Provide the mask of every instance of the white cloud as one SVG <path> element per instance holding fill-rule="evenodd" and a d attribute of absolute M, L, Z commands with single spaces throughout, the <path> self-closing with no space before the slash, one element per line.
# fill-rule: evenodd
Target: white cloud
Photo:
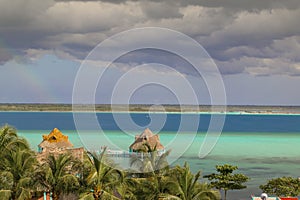
<path fill-rule="evenodd" d="M 48 30 L 49 32 L 53 31 L 69 33 L 85 33 L 105 31 L 109 30 L 117 26 L 123 25 L 127 25 L 133 23 L 141 17 L 142 13 L 139 9 L 135 9 L 138 3 L 130 2 L 122 4 L 114 4 L 103 2 L 58 2 L 47 10 L 44 15 L 37 19 L 36 18 L 37 22 L 36 26 Z"/>
<path fill-rule="evenodd" d="M 55 55 L 59 58 L 62 58 L 70 60 L 76 60 L 76 57 L 75 57 L 71 55 L 66 52 L 58 50 L 54 50 L 36 49 L 27 49 L 26 51 L 25 49 L 26 56 L 24 57 L 29 59 L 29 61 L 33 62 L 38 60 L 42 57 L 46 55 Z"/>

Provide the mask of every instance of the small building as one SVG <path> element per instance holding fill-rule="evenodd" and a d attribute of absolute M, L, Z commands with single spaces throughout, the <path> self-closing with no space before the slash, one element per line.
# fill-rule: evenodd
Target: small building
<path fill-rule="evenodd" d="M 73 157 L 80 160 L 81 161 L 83 161 L 84 149 L 83 147 L 77 148 L 73 148 L 73 144 L 69 141 L 68 136 L 62 134 L 62 133 L 59 129 L 55 128 L 47 135 L 43 135 L 43 140 L 38 146 L 37 160 L 41 163 L 44 163 L 46 158 L 49 154 L 53 154 L 55 156 L 66 153 L 70 153 Z M 51 200 L 52 198 L 49 191 L 43 191 L 43 195 L 39 196 L 36 200 Z M 78 172 L 74 172 L 75 174 Z"/>
<path fill-rule="evenodd" d="M 152 150 L 156 149 L 158 151 L 164 151 L 164 146 L 160 143 L 159 136 L 158 134 L 153 134 L 151 130 L 148 128 L 147 127 L 140 135 L 136 135 L 135 137 L 135 141 L 130 145 L 129 150 L 131 152 L 147 152 L 148 150 L 146 145 L 150 145 L 149 146 L 151 149 Z"/>
<path fill-rule="evenodd" d="M 76 158 L 80 160 L 83 160 L 84 149 L 83 147 L 77 148 L 73 148 L 73 144 L 69 141 L 68 136 L 62 134 L 62 133 L 59 129 L 55 128 L 47 135 L 43 135 L 43 140 L 38 146 L 38 152 L 37 157 L 40 162 L 44 158 L 49 154 L 57 154 L 70 153 Z"/>
<path fill-rule="evenodd" d="M 62 151 L 64 150 L 73 148 L 73 144 L 69 141 L 68 136 L 62 134 L 62 133 L 59 129 L 55 128 L 47 135 L 43 135 L 43 140 L 38 146 L 38 152 L 40 153 L 58 151 Z"/>

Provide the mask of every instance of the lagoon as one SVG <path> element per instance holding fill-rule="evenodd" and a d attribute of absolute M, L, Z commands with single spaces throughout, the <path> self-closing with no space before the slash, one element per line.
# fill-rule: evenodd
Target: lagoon
<path fill-rule="evenodd" d="M 300 115 L 226 115 L 224 127 L 219 139 L 217 143 L 209 155 L 202 159 L 198 157 L 199 149 L 202 143 L 211 118 L 210 114 L 201 114 L 200 119 L 199 126 L 196 133 L 189 130 L 183 130 L 177 132 L 178 126 L 181 122 L 182 114 L 165 114 L 166 120 L 160 130 L 151 123 L 155 118 L 162 119 L 162 113 L 158 114 L 140 113 L 131 113 L 130 116 L 137 126 L 135 130 L 131 126 L 126 130 L 122 130 L 115 121 L 112 113 L 97 113 L 97 118 L 100 122 L 102 130 L 76 130 L 72 113 L 48 112 L 0 112 L 0 124 L 2 125 L 7 123 L 16 127 L 20 135 L 28 139 L 33 149 L 37 150 L 37 145 L 42 141 L 42 134 L 47 134 L 55 127 L 59 128 L 64 134 L 69 136 L 70 141 L 74 144 L 75 147 L 84 146 L 90 150 L 95 150 L 106 145 L 112 148 L 128 149 L 128 146 L 134 141 L 134 135 L 142 132 L 143 128 L 149 125 L 154 133 L 159 132 L 161 142 L 167 147 L 177 137 L 185 144 L 185 140 L 192 141 L 192 143 L 179 159 L 175 160 L 171 165 L 182 164 L 186 161 L 189 163 L 193 172 L 201 170 L 203 175 L 214 172 L 215 165 L 227 163 L 240 166 L 238 171 L 247 175 L 252 179 L 247 184 L 248 188 L 244 190 L 233 192 L 229 192 L 228 198 L 232 200 L 239 200 L 248 199 L 251 194 L 260 194 L 259 185 L 265 183 L 268 179 L 283 176 L 292 176 L 296 177 L 300 176 Z M 116 160 L 125 168 L 130 166 L 121 157 Z M 127 117 L 129 116 L 119 112 L 118 117 Z M 179 149 L 173 148 L 171 152 L 175 153 Z"/>

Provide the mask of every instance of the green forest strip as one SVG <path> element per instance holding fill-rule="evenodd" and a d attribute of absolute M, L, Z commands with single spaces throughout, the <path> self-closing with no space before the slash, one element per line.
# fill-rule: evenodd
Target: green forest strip
<path fill-rule="evenodd" d="M 194 105 L 141 105 L 137 104 L 125 105 L 113 105 L 113 109 L 110 104 L 84 105 L 76 105 L 74 110 L 72 104 L 0 104 L 0 111 L 14 111 L 19 112 L 23 111 L 34 112 L 60 112 L 83 111 L 87 111 L 108 112 L 129 112 L 168 112 L 202 112 L 237 113 L 260 113 L 265 114 L 273 113 L 300 114 L 300 106 L 250 106 L 218 106 L 202 105 L 198 106 Z"/>

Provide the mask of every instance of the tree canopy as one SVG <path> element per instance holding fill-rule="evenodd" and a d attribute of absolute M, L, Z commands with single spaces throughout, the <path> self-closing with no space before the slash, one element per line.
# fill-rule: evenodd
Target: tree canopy
<path fill-rule="evenodd" d="M 227 191 L 230 190 L 238 190 L 246 188 L 246 186 L 242 184 L 246 182 L 250 179 L 246 175 L 242 174 L 233 174 L 233 171 L 237 170 L 239 168 L 236 166 L 234 166 L 226 164 L 224 165 L 217 165 L 215 170 L 219 173 L 213 173 L 209 175 L 203 176 L 206 178 L 211 181 L 211 186 L 218 189 L 223 190 L 224 190 L 224 200 L 226 200 L 227 196 Z"/>
<path fill-rule="evenodd" d="M 279 178 L 275 178 L 270 180 L 264 185 L 260 185 L 260 189 L 267 193 L 272 194 L 274 194 L 278 196 L 290 196 L 294 197 L 299 195 L 300 193 L 300 181 L 298 178 L 288 177 L 281 177 Z"/>

